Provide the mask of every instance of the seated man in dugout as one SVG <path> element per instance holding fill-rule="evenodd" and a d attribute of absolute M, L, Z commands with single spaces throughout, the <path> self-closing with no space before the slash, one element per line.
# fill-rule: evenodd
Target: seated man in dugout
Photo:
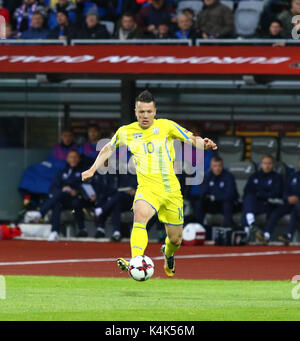
<path fill-rule="evenodd" d="M 210 167 L 210 171 L 205 175 L 203 183 L 200 186 L 200 196 L 198 200 L 195 200 L 194 207 L 195 216 L 198 222 L 203 225 L 204 218 L 206 213 L 221 214 L 223 215 L 222 227 L 233 227 L 233 213 L 238 211 L 238 194 L 234 176 L 228 171 L 224 167 L 222 158 L 218 156 L 214 156 L 211 160 Z"/>
<path fill-rule="evenodd" d="M 67 165 L 61 172 L 60 170 L 52 183 L 50 190 L 49 197 L 44 203 L 38 211 L 27 211 L 25 218 L 27 222 L 37 222 L 46 215 L 49 210 L 52 210 L 51 221 L 52 228 L 48 241 L 54 241 L 58 240 L 61 226 L 61 213 L 63 209 L 70 209 L 74 214 L 76 224 L 79 229 L 78 237 L 87 237 L 88 234 L 85 228 L 84 216 L 83 209 L 85 202 L 81 194 L 81 187 L 82 183 L 81 178 L 81 173 L 83 169 L 80 162 L 80 154 L 75 149 L 68 152 L 67 161 Z"/>
<path fill-rule="evenodd" d="M 270 155 L 264 155 L 261 160 L 260 169 L 250 176 L 244 189 L 243 208 L 242 224 L 246 232 L 250 234 L 250 230 L 256 230 L 255 221 L 257 215 L 266 214 L 268 221 L 275 209 L 278 209 L 278 205 L 282 202 L 283 184 L 283 177 L 274 171 L 274 167 L 275 163 L 274 158 Z M 259 231 L 256 235 L 259 240 L 265 243 L 271 238 L 269 234 L 262 235 Z"/>

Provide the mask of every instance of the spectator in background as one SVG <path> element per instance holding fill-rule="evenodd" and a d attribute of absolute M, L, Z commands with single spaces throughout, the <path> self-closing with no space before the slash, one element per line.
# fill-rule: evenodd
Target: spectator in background
<path fill-rule="evenodd" d="M 58 26 L 51 30 L 47 38 L 50 39 L 55 39 L 66 40 L 70 41 L 71 39 L 75 39 L 77 36 L 77 31 L 75 26 L 69 22 L 68 18 L 68 14 L 67 12 L 63 10 L 59 10 L 57 13 L 56 17 L 57 17 Z"/>
<path fill-rule="evenodd" d="M 38 11 L 44 15 L 46 17 L 47 12 L 45 7 L 40 1 L 36 0 L 23 0 L 23 4 L 18 8 L 15 10 L 14 14 L 14 18 L 16 22 L 16 27 L 17 35 L 20 36 L 22 32 L 30 28 L 31 26 L 32 17 L 34 12 Z"/>
<path fill-rule="evenodd" d="M 197 29 L 201 31 L 202 38 L 206 39 L 223 38 L 228 38 L 234 36 L 234 16 L 232 11 L 228 7 L 224 5 L 218 0 L 203 0 L 204 4 L 203 10 L 199 12 L 197 20 Z"/>
<path fill-rule="evenodd" d="M 174 34 L 175 38 L 182 39 L 195 39 L 196 37 L 196 33 L 193 27 L 193 23 L 192 19 L 187 16 L 182 14 L 183 15 L 178 16 L 177 19 L 178 30 L 176 30 Z"/>
<path fill-rule="evenodd" d="M 280 13 L 289 9 L 289 6 L 290 0 L 267 0 L 266 2 L 265 0 L 265 5 L 263 11 L 261 15 L 260 20 L 257 31 L 260 37 L 264 37 L 269 34 L 269 30 L 271 22 L 272 22 L 277 19 L 277 18 Z"/>
<path fill-rule="evenodd" d="M 149 6 L 142 7 L 138 14 L 137 18 L 137 22 L 140 29 L 144 32 L 149 34 L 154 32 L 161 21 L 166 20 L 175 19 L 175 12 L 172 6 L 167 5 L 166 0 L 152 0 L 152 2 Z"/>
<path fill-rule="evenodd" d="M 85 19 L 88 12 L 92 9 L 98 11 L 99 17 L 102 13 L 102 11 L 101 7 L 100 10 L 97 5 L 96 5 L 94 1 L 86 0 L 76 0 L 76 9 L 75 7 L 76 22 L 77 28 L 80 29 L 85 26 Z"/>
<path fill-rule="evenodd" d="M 88 141 L 83 144 L 82 149 L 82 154 L 84 155 L 86 167 L 90 167 L 95 160 L 98 154 L 100 149 L 97 152 L 97 143 L 99 142 L 100 136 L 100 129 L 98 125 L 96 124 L 91 124 L 88 128 Z"/>
<path fill-rule="evenodd" d="M 283 197 L 283 204 L 278 206 L 278 208 L 273 211 L 268 220 L 266 227 L 260 237 L 261 240 L 267 242 L 269 240 L 279 221 L 283 216 L 289 214 L 290 216 L 290 221 L 288 229 L 286 233 L 278 238 L 279 240 L 284 242 L 285 244 L 289 244 L 292 240 L 296 227 L 297 222 L 300 218 L 300 169 L 290 176 L 285 185 Z M 298 162 L 298 167 L 300 167 L 300 160 Z"/>
<path fill-rule="evenodd" d="M 58 0 L 56 5 L 50 10 L 49 16 L 48 25 L 51 30 L 58 26 L 59 24 L 57 20 L 57 13 L 61 11 L 67 13 L 69 23 L 75 24 L 76 22 L 76 18 L 75 5 L 69 0 Z"/>
<path fill-rule="evenodd" d="M 78 34 L 78 38 L 83 39 L 109 39 L 110 35 L 107 30 L 105 25 L 102 25 L 99 20 L 98 11 L 93 9 L 91 9 L 87 14 L 85 22 L 85 26 L 80 30 Z"/>
<path fill-rule="evenodd" d="M 83 208 L 84 206 L 84 201 L 81 195 L 81 173 L 83 169 L 80 163 L 80 156 L 77 150 L 70 150 L 67 156 L 67 166 L 62 170 L 58 172 L 58 173 L 52 182 L 49 194 L 49 199 L 45 201 L 41 208 L 37 211 L 28 211 L 24 219 L 28 222 L 37 222 L 46 215 L 49 210 L 52 210 L 51 222 L 52 228 L 48 241 L 54 241 L 58 240 L 58 234 L 60 230 L 60 218 L 62 209 L 73 209 L 76 223 L 79 229 L 78 237 L 87 237 L 88 235 L 85 228 Z"/>
<path fill-rule="evenodd" d="M 254 227 L 255 221 L 255 216 L 266 213 L 268 220 L 274 210 L 277 209 L 278 200 L 282 198 L 283 186 L 283 177 L 274 171 L 274 158 L 270 155 L 264 155 L 261 160 L 261 169 L 250 176 L 244 189 L 243 208 L 242 225 L 244 226 L 245 232 L 249 233 Z M 263 239 L 259 233 L 257 233 L 257 238 L 264 241 L 268 241 Z"/>
<path fill-rule="evenodd" d="M 129 12 L 125 12 L 122 16 L 120 20 L 116 26 L 115 35 L 114 33 L 114 38 L 122 40 L 131 39 L 138 39 L 143 37 L 143 32 L 138 28 L 133 14 Z"/>
<path fill-rule="evenodd" d="M 189 18 L 193 23 L 193 28 L 195 25 L 195 20 L 194 22 L 195 17 L 195 13 L 194 13 L 193 9 L 189 8 L 184 8 L 182 12 L 182 14 Z"/>
<path fill-rule="evenodd" d="M 291 3 L 291 8 L 288 10 L 284 11 L 279 14 L 277 18 L 280 20 L 283 26 L 283 37 L 289 39 L 293 38 L 292 37 L 292 31 L 294 27 L 294 25 L 292 22 L 292 18 L 296 15 L 300 15 L 300 0 L 292 0 Z"/>
<path fill-rule="evenodd" d="M 233 227 L 233 213 L 238 207 L 238 194 L 234 177 L 230 172 L 224 169 L 222 158 L 215 156 L 211 158 L 210 171 L 205 175 L 203 183 L 200 186 L 200 197 L 194 204 L 194 209 L 196 218 L 199 223 L 203 225 L 204 218 L 206 213 L 221 214 L 224 216 L 222 226 L 227 227 Z"/>
<path fill-rule="evenodd" d="M 40 163 L 29 166 L 23 173 L 18 189 L 23 198 L 24 206 L 33 208 L 37 206 L 43 196 L 48 194 L 51 183 L 57 172 L 64 168 L 66 165 L 67 156 L 70 150 L 80 150 L 79 146 L 74 143 L 74 139 L 73 132 L 69 129 L 64 129 L 61 134 L 61 142 L 56 144 L 55 144 L 46 160 Z"/>
<path fill-rule="evenodd" d="M 74 149 L 79 150 L 79 146 L 75 144 L 74 139 L 74 134 L 72 130 L 67 128 L 62 130 L 61 135 L 61 142 L 58 143 L 53 146 L 50 156 L 51 160 L 52 159 L 63 161 L 65 161 L 69 152 L 69 151 Z"/>
<path fill-rule="evenodd" d="M 31 27 L 27 30 L 22 33 L 21 38 L 22 39 L 46 39 L 49 33 L 49 29 L 44 28 L 44 17 L 41 12 L 35 11 L 32 16 Z"/>
<path fill-rule="evenodd" d="M 263 36 L 263 38 L 270 39 L 282 39 L 283 37 L 282 33 L 283 29 L 282 23 L 277 19 L 276 19 L 271 22 L 269 27 L 269 31 L 267 35 Z"/>
<path fill-rule="evenodd" d="M 7 24 L 11 23 L 10 22 L 10 12 L 4 7 L 3 0 L 0 0 L 0 16 L 4 17 L 6 25 Z"/>
<path fill-rule="evenodd" d="M 171 23 L 169 19 L 165 19 L 167 20 L 162 20 L 159 24 L 157 28 L 158 29 L 153 32 L 154 34 L 154 38 L 159 39 L 174 39 L 174 36 L 172 32 L 171 31 Z"/>
<path fill-rule="evenodd" d="M 105 9 L 106 10 L 105 19 L 108 20 L 116 22 L 121 18 L 122 14 L 129 12 L 133 14 L 133 15 L 137 14 L 138 11 L 140 7 L 136 0 L 104 0 L 106 1 L 102 1 Z"/>
<path fill-rule="evenodd" d="M 121 212 L 130 211 L 132 207 L 137 185 L 136 176 L 131 174 L 107 174 L 105 175 L 97 175 L 97 184 L 95 184 L 95 190 L 97 194 L 97 208 L 94 210 L 97 217 L 97 230 L 95 238 L 101 238 L 105 237 L 105 225 L 109 215 L 111 218 L 113 227 L 112 240 L 116 241 L 120 241 L 121 237 Z"/>

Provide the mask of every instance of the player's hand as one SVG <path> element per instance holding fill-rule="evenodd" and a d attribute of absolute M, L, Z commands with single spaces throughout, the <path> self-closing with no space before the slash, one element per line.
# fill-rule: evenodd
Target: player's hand
<path fill-rule="evenodd" d="M 207 138 L 202 139 L 204 140 L 204 149 L 206 150 L 213 149 L 211 150 L 216 150 L 218 148 L 216 144 L 217 143 L 215 143 L 211 140 Z"/>
<path fill-rule="evenodd" d="M 87 169 L 89 170 L 85 171 L 81 174 L 82 178 L 82 181 L 86 181 L 94 176 L 95 171 L 92 169 Z"/>

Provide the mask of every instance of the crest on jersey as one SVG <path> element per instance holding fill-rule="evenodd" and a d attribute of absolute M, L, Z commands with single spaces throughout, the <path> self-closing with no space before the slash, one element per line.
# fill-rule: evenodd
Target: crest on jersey
<path fill-rule="evenodd" d="M 135 139 L 141 138 L 143 134 L 141 133 L 133 133 L 134 140 Z"/>
<path fill-rule="evenodd" d="M 158 127 L 154 127 L 153 130 L 153 134 L 159 134 L 159 128 Z"/>

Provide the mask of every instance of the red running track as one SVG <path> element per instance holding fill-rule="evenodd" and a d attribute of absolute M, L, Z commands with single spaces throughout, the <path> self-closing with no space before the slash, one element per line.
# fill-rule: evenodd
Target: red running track
<path fill-rule="evenodd" d="M 120 273 L 115 262 L 116 257 L 129 258 L 130 252 L 129 243 L 75 242 L 53 242 L 13 240 L 9 241 L 0 241 L 0 275 L 46 275 L 69 276 L 106 277 L 123 277 L 128 275 Z M 194 247 L 182 246 L 176 254 L 176 278 L 187 279 L 264 280 L 290 280 L 295 275 L 300 274 L 300 247 L 268 246 L 220 247 L 207 245 Z M 148 244 L 146 254 L 154 259 L 155 265 L 155 277 L 166 277 L 162 268 L 163 262 L 160 252 L 160 244 Z M 46 264 L 30 264 L 38 261 L 51 261 Z M 12 262 L 30 262 L 27 264 L 9 264 Z M 56 260 L 62 261 L 59 263 L 51 263 Z"/>

